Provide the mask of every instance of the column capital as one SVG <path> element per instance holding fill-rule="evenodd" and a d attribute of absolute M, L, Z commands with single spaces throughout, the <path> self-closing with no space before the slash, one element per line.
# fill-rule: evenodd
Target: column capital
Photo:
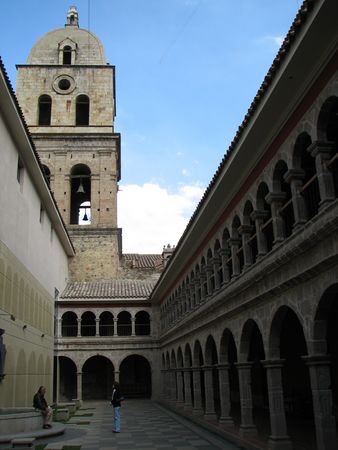
<path fill-rule="evenodd" d="M 241 225 L 238 229 L 238 230 L 240 233 L 241 234 L 251 234 L 253 230 L 253 226 L 251 225 Z"/>
<path fill-rule="evenodd" d="M 230 369 L 231 365 L 230 363 L 220 363 L 216 365 L 217 369 Z"/>
<path fill-rule="evenodd" d="M 283 177 L 286 182 L 289 183 L 294 180 L 303 180 L 305 177 L 305 171 L 301 169 L 289 169 L 284 175 L 284 177 Z"/>
<path fill-rule="evenodd" d="M 266 368 L 282 368 L 284 365 L 286 360 L 284 359 L 273 359 L 269 360 L 261 360 L 262 365 Z"/>
<path fill-rule="evenodd" d="M 238 370 L 250 369 L 253 365 L 253 362 L 251 361 L 247 361 L 249 362 L 238 362 L 233 364 L 237 367 Z"/>
<path fill-rule="evenodd" d="M 327 156 L 329 158 L 331 153 L 334 148 L 334 142 L 314 141 L 306 150 L 314 157 L 318 155 L 319 154 Z"/>
<path fill-rule="evenodd" d="M 311 366 L 321 366 L 330 365 L 331 363 L 331 355 L 325 354 L 320 354 L 316 355 L 310 355 L 302 356 L 301 358 L 305 363 L 306 365 Z"/>
<path fill-rule="evenodd" d="M 268 217 L 268 211 L 262 210 L 254 210 L 250 215 L 250 216 L 252 220 L 263 220 Z"/>
<path fill-rule="evenodd" d="M 286 192 L 269 192 L 265 197 L 266 202 L 269 204 L 271 204 L 277 202 L 281 203 L 282 202 L 286 199 L 287 195 Z"/>

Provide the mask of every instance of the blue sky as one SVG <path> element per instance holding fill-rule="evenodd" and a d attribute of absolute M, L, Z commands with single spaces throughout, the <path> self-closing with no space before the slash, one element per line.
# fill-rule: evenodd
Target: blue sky
<path fill-rule="evenodd" d="M 120 132 L 122 139 L 122 176 L 119 203 L 119 226 L 123 227 L 124 251 L 160 252 L 165 243 L 176 243 L 205 188 L 211 179 L 239 126 L 301 4 L 300 0 L 178 0 L 79 0 L 73 3 L 78 7 L 80 26 L 91 30 L 100 38 L 104 46 L 108 63 L 116 66 L 117 112 L 115 131 Z M 64 26 L 70 1 L 35 0 L 27 1 L 13 0 L 2 4 L 0 20 L 0 53 L 11 80 L 15 86 L 15 63 L 25 63 L 32 46 L 45 32 Z"/>

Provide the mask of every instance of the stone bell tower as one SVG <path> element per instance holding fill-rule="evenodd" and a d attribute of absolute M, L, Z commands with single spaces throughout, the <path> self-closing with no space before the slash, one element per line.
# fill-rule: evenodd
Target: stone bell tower
<path fill-rule="evenodd" d="M 121 251 L 121 231 L 117 226 L 117 184 L 120 179 L 120 135 L 114 132 L 115 104 L 115 68 L 107 63 L 102 45 L 98 38 L 90 31 L 80 28 L 77 7 L 71 6 L 67 14 L 67 21 L 64 27 L 50 31 L 37 41 L 30 53 L 26 64 L 17 66 L 17 96 L 52 190 L 76 250 L 76 255 L 70 266 L 72 281 L 115 278 L 117 273 Z"/>

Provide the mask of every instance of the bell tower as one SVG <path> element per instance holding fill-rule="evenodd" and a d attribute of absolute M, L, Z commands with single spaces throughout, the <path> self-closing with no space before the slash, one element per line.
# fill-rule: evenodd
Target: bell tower
<path fill-rule="evenodd" d="M 76 250 L 76 255 L 70 266 L 72 281 L 116 278 L 121 252 L 121 229 L 117 228 L 117 194 L 121 163 L 120 146 L 120 135 L 114 132 L 115 106 L 115 67 L 107 64 L 102 44 L 92 32 L 79 27 L 79 19 L 76 7 L 72 6 L 68 10 L 65 27 L 50 31 L 38 40 L 31 50 L 26 64 L 17 66 L 17 96 L 52 190 Z"/>

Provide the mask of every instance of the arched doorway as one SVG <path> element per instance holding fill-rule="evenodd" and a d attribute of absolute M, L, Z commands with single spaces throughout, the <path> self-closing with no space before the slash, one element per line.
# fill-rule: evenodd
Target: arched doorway
<path fill-rule="evenodd" d="M 82 371 L 82 377 L 83 399 L 86 400 L 105 400 L 111 398 L 112 390 L 112 385 L 114 378 L 114 367 L 110 360 L 105 357 L 97 355 L 90 358 L 84 363 Z"/>
<path fill-rule="evenodd" d="M 77 369 L 76 364 L 69 358 L 64 356 L 54 357 L 54 401 L 69 401 L 77 397 Z M 57 381 L 56 377 L 58 372 L 59 374 L 59 394 L 57 397 Z"/>
<path fill-rule="evenodd" d="M 139 355 L 130 355 L 123 360 L 120 366 L 120 380 L 121 390 L 124 396 L 128 398 L 150 398 L 152 393 L 152 377 L 150 364 L 147 359 Z"/>

